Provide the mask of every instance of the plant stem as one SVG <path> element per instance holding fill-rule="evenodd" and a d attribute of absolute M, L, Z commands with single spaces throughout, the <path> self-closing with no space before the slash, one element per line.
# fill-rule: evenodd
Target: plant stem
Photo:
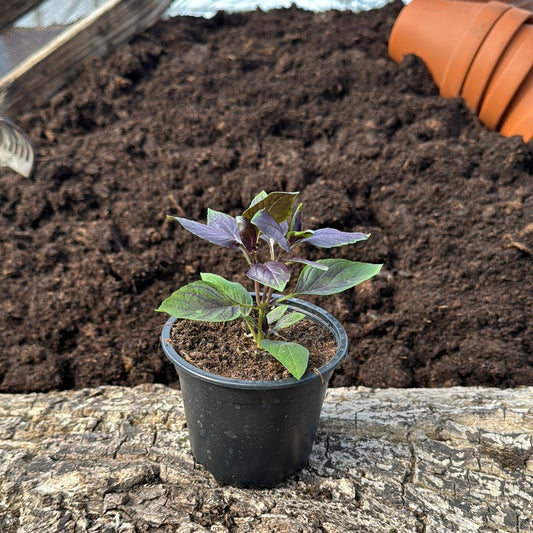
<path fill-rule="evenodd" d="M 261 298 L 261 306 L 264 306 L 266 301 L 267 292 L 265 289 L 262 293 Z"/>
<path fill-rule="evenodd" d="M 259 282 L 255 281 L 254 282 L 255 296 L 256 300 L 256 304 L 259 308 L 261 304 L 261 300 L 260 291 Z"/>
<path fill-rule="evenodd" d="M 251 268 L 253 265 L 253 264 L 248 254 L 245 249 L 241 246 L 240 248 L 243 253 L 247 263 Z"/>
<path fill-rule="evenodd" d="M 265 315 L 265 310 L 263 306 L 260 306 L 258 312 L 258 329 L 256 341 L 258 346 L 263 339 L 264 337 L 263 327 L 263 323 Z"/>
<path fill-rule="evenodd" d="M 274 261 L 275 259 L 275 251 L 274 246 L 275 242 L 273 239 L 269 239 L 268 243 L 269 245 L 271 260 Z"/>
<path fill-rule="evenodd" d="M 256 307 L 258 314 L 257 320 L 256 331 L 252 331 L 252 328 L 250 328 L 255 341 L 258 346 L 261 340 L 263 339 L 262 322 L 263 315 L 262 310 L 262 300 L 261 298 L 259 282 L 254 281 L 254 286 L 256 303 Z"/>
<path fill-rule="evenodd" d="M 255 326 L 254 320 L 247 316 L 245 317 L 243 317 L 245 322 L 246 323 L 253 338 L 256 340 L 256 334 L 254 330 Z"/>
<path fill-rule="evenodd" d="M 273 291 L 273 288 L 269 287 L 267 291 L 267 295 L 265 300 L 265 304 L 267 308 L 269 307 Z"/>

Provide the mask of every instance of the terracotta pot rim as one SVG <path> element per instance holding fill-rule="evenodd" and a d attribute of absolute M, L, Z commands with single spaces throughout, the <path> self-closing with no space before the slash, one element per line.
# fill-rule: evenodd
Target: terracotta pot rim
<path fill-rule="evenodd" d="M 485 5 L 465 31 L 462 38 L 458 43 L 451 55 L 445 68 L 440 88 L 440 94 L 445 97 L 455 97 L 460 95 L 465 78 L 472 63 L 478 51 L 493 28 L 498 21 L 508 10 L 513 9 L 510 5 L 497 1 L 490 1 Z"/>
<path fill-rule="evenodd" d="M 478 113 L 481 107 L 486 90 L 490 83 L 493 75 L 497 69 L 500 59 L 504 59 L 507 50 L 515 37 L 530 17 L 529 12 L 518 8 L 511 8 L 502 14 L 480 46 L 466 74 L 461 90 L 461 94 L 469 106 Z"/>
<path fill-rule="evenodd" d="M 477 18 L 480 12 L 494 10 L 493 4 L 499 5 L 501 10 L 511 7 L 494 0 L 490 2 L 490 6 L 474 1 L 436 0 L 412 0 L 409 4 L 405 5 L 397 17 L 390 33 L 388 44 L 388 53 L 395 62 L 400 63 L 405 55 L 414 54 L 423 60 L 436 83 L 440 86 L 445 68 L 448 63 L 450 55 L 456 48 L 457 43 L 464 32 L 471 25 L 471 21 Z M 449 19 L 445 25 L 448 29 L 441 31 L 443 17 Z M 453 35 L 451 41 L 449 38 L 450 30 Z M 440 35 L 436 36 L 435 32 L 441 32 Z M 458 18 L 462 23 L 457 24 Z M 455 11 L 461 13 L 459 17 Z"/>
<path fill-rule="evenodd" d="M 531 52 L 533 49 L 533 26 L 531 26 L 530 38 L 525 37 L 513 50 L 511 55 L 506 56 L 506 62 L 501 64 L 494 73 L 492 80 L 486 89 L 483 101 L 480 107 L 479 116 L 481 121 L 490 129 L 498 129 L 502 122 L 507 110 L 511 107 L 513 99 L 527 79 L 533 69 L 533 59 Z"/>
<path fill-rule="evenodd" d="M 515 94 L 513 99 L 507 108 L 503 116 L 499 130 L 501 134 L 507 136 L 522 135 L 526 143 L 533 139 L 533 109 L 530 104 L 533 99 L 533 66 Z"/>

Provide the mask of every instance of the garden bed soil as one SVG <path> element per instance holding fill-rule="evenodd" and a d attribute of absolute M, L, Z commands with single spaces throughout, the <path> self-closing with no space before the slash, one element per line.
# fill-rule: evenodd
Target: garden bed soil
<path fill-rule="evenodd" d="M 210 20 L 181 17 L 161 22 L 105 58 L 88 61 L 65 89 L 16 119 L 34 142 L 37 159 L 36 173 L 30 180 L 5 169 L 0 169 L 0 392 L 44 391 L 111 384 L 126 385 L 155 382 L 177 385 L 177 375 L 162 354 L 158 338 L 166 316 L 153 311 L 176 288 L 199 277 L 200 272 L 214 272 L 245 283 L 242 254 L 207 244 L 165 218 L 169 214 L 204 220 L 207 207 L 237 215 L 260 190 L 301 191 L 306 227 L 328 226 L 373 234 L 367 242 L 329 251 L 308 248 L 309 258 L 333 256 L 385 264 L 379 276 L 343 294 L 312 300 L 334 314 L 344 324 L 350 339 L 349 357 L 334 375 L 333 386 L 408 387 L 479 385 L 506 387 L 533 385 L 533 267 L 533 144 L 487 131 L 459 99 L 442 99 L 421 61 L 410 56 L 399 67 L 387 56 L 387 38 L 402 5 L 398 2 L 361 14 L 334 12 L 315 14 L 297 9 L 218 15 Z"/>

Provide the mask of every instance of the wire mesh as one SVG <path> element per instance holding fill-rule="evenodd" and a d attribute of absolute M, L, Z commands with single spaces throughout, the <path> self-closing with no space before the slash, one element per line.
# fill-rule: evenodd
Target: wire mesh
<path fill-rule="evenodd" d="M 110 2 L 110 0 L 44 0 L 34 9 L 0 31 L 0 79 L 6 75 L 66 30 L 101 7 Z M 294 3 L 302 8 L 317 11 L 332 9 L 347 9 L 358 11 L 382 6 L 390 0 L 174 0 L 166 16 L 187 15 L 210 17 L 220 10 L 235 11 L 251 10 L 259 7 L 266 10 L 281 7 L 288 7 Z M 533 0 L 516 0 L 520 2 L 533 2 Z"/>
<path fill-rule="evenodd" d="M 300 8 L 312 11 L 318 12 L 335 9 L 340 10 L 362 11 L 374 8 L 381 7 L 391 0 L 174 0 L 166 14 L 167 17 L 173 16 L 184 15 L 196 16 L 209 18 L 215 15 L 217 11 L 226 11 L 233 12 L 254 10 L 258 8 L 265 10 L 281 8 L 288 8 L 293 4 Z M 521 0 L 524 1 L 533 1 L 533 0 Z M 410 0 L 404 0 L 405 3 Z"/>
<path fill-rule="evenodd" d="M 0 33 L 0 79 L 6 75 L 32 55 L 80 20 L 86 17 L 110 1 L 108 0 L 46 0 L 37 7 L 4 28 Z"/>

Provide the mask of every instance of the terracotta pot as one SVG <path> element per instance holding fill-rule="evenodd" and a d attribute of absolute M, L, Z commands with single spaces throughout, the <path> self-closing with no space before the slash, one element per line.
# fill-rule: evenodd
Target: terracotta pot
<path fill-rule="evenodd" d="M 485 92 L 479 113 L 480 120 L 490 129 L 497 130 L 500 122 L 513 98 L 533 67 L 533 25 L 524 24 L 501 57 Z M 529 106 L 533 106 L 533 92 L 531 92 Z"/>
<path fill-rule="evenodd" d="M 399 14 L 391 32 L 388 45 L 389 55 L 399 64 L 405 55 L 414 54 L 423 60 L 444 97 L 455 97 L 461 95 L 472 109 L 479 113 L 480 120 L 490 129 L 499 129 L 503 135 L 522 135 L 526 142 L 532 137 L 533 67 L 533 0 L 473 1 L 443 0 L 412 0 Z"/>
<path fill-rule="evenodd" d="M 458 96 L 469 67 L 484 39 L 495 23 L 511 6 L 502 2 L 492 1 L 487 3 L 450 0 L 413 0 L 410 4 L 403 8 L 394 25 L 390 36 L 388 48 L 390 56 L 399 64 L 405 55 L 414 54 L 423 60 L 440 90 L 441 96 L 454 97 Z"/>
<path fill-rule="evenodd" d="M 513 52 L 510 43 L 524 24 L 532 15 L 529 11 L 516 8 L 512 8 L 504 12 L 487 35 L 477 52 L 465 78 L 461 93 L 467 104 L 477 113 L 480 109 L 483 97 L 497 64 L 511 59 Z"/>
<path fill-rule="evenodd" d="M 490 2 L 485 5 L 485 9 L 479 12 L 477 16 L 472 22 L 462 36 L 453 53 L 449 59 L 440 87 L 440 94 L 445 97 L 452 98 L 458 96 L 461 92 L 464 82 L 472 63 L 475 59 L 480 48 L 490 37 L 494 28 L 503 17 L 511 10 L 511 6 L 501 2 Z"/>
<path fill-rule="evenodd" d="M 526 143 L 533 139 L 533 67 L 524 81 L 516 93 L 503 119 L 500 131 L 501 134 L 506 136 L 521 135 Z"/>

